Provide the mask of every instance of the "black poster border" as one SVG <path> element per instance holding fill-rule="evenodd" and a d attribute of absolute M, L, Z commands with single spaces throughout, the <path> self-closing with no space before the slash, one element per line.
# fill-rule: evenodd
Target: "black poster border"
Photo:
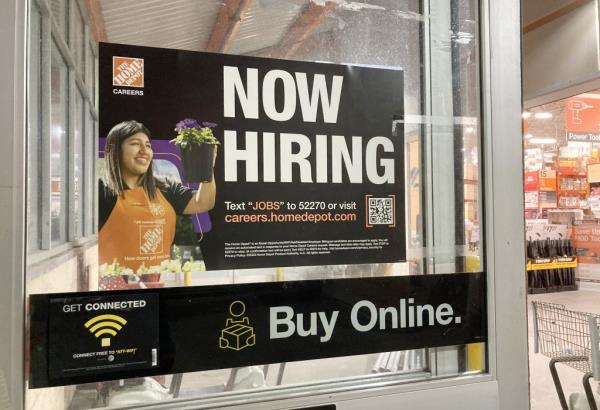
<path fill-rule="evenodd" d="M 30 389 L 122 379 L 286 362 L 368 354 L 382 352 L 487 342 L 487 317 L 486 272 L 470 273 L 292 281 L 152 289 L 140 289 L 125 291 L 104 291 L 31 295 L 29 299 L 30 325 L 29 349 L 30 357 L 29 377 Z M 185 339 L 193 339 L 201 329 L 190 324 L 199 317 L 206 321 L 223 321 L 222 307 L 234 300 L 245 298 L 268 303 L 250 309 L 249 316 L 257 317 L 257 313 L 284 301 L 300 311 L 312 303 L 323 307 L 348 308 L 345 313 L 350 312 L 349 305 L 367 296 L 379 307 L 395 298 L 415 298 L 415 303 L 436 305 L 445 302 L 452 304 L 464 319 L 461 324 L 444 327 L 438 324 L 410 330 L 404 329 L 402 336 L 388 330 L 372 332 L 372 343 L 366 343 L 364 338 L 367 333 L 360 333 L 353 329 L 341 329 L 344 337 L 321 350 L 315 339 L 290 340 L 283 361 L 281 352 L 273 360 L 266 359 L 271 353 L 269 346 L 260 349 L 235 352 L 232 360 L 224 360 L 220 357 L 202 357 L 204 363 L 197 362 L 199 346 L 192 345 Z M 111 295 L 135 295 L 156 292 L 159 296 L 159 335 L 160 343 L 158 368 L 127 370 L 52 379 L 49 372 L 49 331 L 51 299 L 88 297 L 95 298 Z M 212 306 L 213 302 L 218 309 L 199 312 L 198 306 Z M 253 357 L 253 352 L 259 352 L 258 357 Z"/>
<path fill-rule="evenodd" d="M 176 135 L 172 127 L 183 118 L 200 118 L 218 123 L 214 133 L 221 142 L 214 168 L 217 197 L 214 207 L 209 211 L 210 223 L 202 232 L 195 230 L 197 236 L 202 236 L 202 256 L 208 269 L 216 270 L 333 264 L 393 263 L 406 261 L 405 181 L 404 70 L 400 67 L 386 67 L 288 60 L 110 43 L 101 43 L 99 50 L 99 123 L 100 149 L 111 128 L 122 121 L 134 119 L 145 124 L 152 133 L 152 143 L 167 143 Z M 225 135 L 226 129 L 239 135 L 239 144 L 245 144 L 245 132 L 298 133 L 308 138 L 315 147 L 307 158 L 313 168 L 317 166 L 316 135 L 343 136 L 349 145 L 353 138 L 361 137 L 365 144 L 376 136 L 387 138 L 394 148 L 391 152 L 379 146 L 377 159 L 394 160 L 393 182 L 377 183 L 370 181 L 364 168 L 362 182 L 351 182 L 347 171 L 340 182 L 333 182 L 332 169 L 327 169 L 327 182 L 300 182 L 298 174 L 289 182 L 247 179 L 241 166 L 237 180 L 225 180 Z M 320 111 L 315 121 L 304 121 L 299 107 L 290 119 L 282 121 L 272 119 L 265 113 L 264 104 L 260 102 L 258 117 L 242 115 L 240 101 L 234 102 L 236 116 L 224 116 L 223 68 L 227 66 L 241 70 L 245 82 L 247 69 L 257 70 L 261 85 L 265 74 L 274 70 L 312 75 L 339 76 L 344 78 L 336 122 L 325 122 Z M 304 241 L 348 241 L 383 239 L 386 243 L 368 246 L 340 246 L 318 245 L 329 252 L 287 251 L 273 256 L 259 247 L 259 254 L 246 256 L 253 248 L 243 245 L 236 256 L 226 255 L 226 249 L 235 254 L 234 247 L 225 243 L 267 242 L 300 244 Z M 141 91 L 133 87 L 115 86 L 113 82 L 113 57 L 144 59 L 144 84 L 142 96 L 114 93 L 118 89 Z M 389 199 L 394 197 L 391 208 L 393 223 L 369 224 L 369 208 L 366 203 L 367 199 Z M 264 218 L 267 222 L 225 222 L 226 217 L 244 217 L 248 216 Z M 249 209 L 258 203 L 280 205 L 282 210 Z M 264 162 L 262 135 L 257 150 L 257 165 Z M 347 212 L 352 219 L 336 222 L 328 218 Z M 327 221 L 301 220 L 296 218 L 314 218 L 327 214 Z M 274 221 L 271 216 L 294 218 L 294 222 Z M 229 209 L 226 204 L 244 205 L 244 209 Z M 312 208 L 316 202 L 335 208 Z M 167 153 L 180 155 L 178 147 L 168 144 L 174 150 Z M 182 183 L 191 183 L 181 169 Z M 340 208 L 341 203 L 353 204 L 355 208 Z M 280 150 L 279 135 L 273 149 Z M 277 163 L 276 174 L 281 174 L 281 164 Z M 282 98 L 281 91 L 276 91 L 277 99 Z M 109 255 L 106 260 L 110 264 L 114 258 Z M 293 176 L 301 171 L 294 167 Z M 163 73 L 172 71 L 167 79 Z M 361 162 L 367 163 L 366 153 Z M 373 209 L 383 209 L 374 204 Z M 176 62 L 176 70 L 171 67 Z"/>

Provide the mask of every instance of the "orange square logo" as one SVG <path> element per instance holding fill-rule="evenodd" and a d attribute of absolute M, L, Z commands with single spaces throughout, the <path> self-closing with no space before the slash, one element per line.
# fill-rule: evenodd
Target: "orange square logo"
<path fill-rule="evenodd" d="M 164 231 L 162 225 L 145 225 L 140 227 L 140 255 L 154 254 L 158 254 L 163 252 L 164 237 Z"/>
<path fill-rule="evenodd" d="M 139 58 L 123 57 L 113 56 L 113 86 L 135 87 L 140 88 L 144 88 L 144 59 Z"/>

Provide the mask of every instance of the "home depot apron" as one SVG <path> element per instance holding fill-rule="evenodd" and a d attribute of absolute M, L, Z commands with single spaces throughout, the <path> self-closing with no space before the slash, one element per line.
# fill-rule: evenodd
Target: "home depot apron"
<path fill-rule="evenodd" d="M 125 191 L 123 196 L 118 196 L 116 203 L 108 219 L 99 232 L 99 264 L 111 263 L 115 260 L 122 266 L 129 268 L 136 272 L 142 263 L 147 267 L 158 265 L 164 260 L 170 259 L 170 249 L 175 235 L 176 217 L 174 209 L 158 189 L 154 200 L 150 201 L 141 186 L 136 188 Z"/>

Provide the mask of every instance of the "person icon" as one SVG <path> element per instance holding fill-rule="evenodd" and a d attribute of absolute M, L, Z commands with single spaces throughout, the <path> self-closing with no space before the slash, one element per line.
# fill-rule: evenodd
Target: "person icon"
<path fill-rule="evenodd" d="M 246 311 L 246 305 L 241 301 L 238 300 L 231 303 L 229 307 L 229 311 L 230 317 L 226 318 L 225 327 L 221 332 L 221 335 L 219 339 L 219 347 L 222 349 L 232 349 L 238 351 L 250 346 L 255 346 L 255 336 L 253 328 L 250 326 L 250 322 L 248 317 L 244 315 Z"/>
<path fill-rule="evenodd" d="M 229 308 L 229 312 L 232 317 L 226 319 L 226 326 L 240 323 L 249 326 L 249 321 L 248 317 L 241 317 L 245 312 L 246 308 L 244 303 L 240 301 L 235 301 L 231 303 Z"/>

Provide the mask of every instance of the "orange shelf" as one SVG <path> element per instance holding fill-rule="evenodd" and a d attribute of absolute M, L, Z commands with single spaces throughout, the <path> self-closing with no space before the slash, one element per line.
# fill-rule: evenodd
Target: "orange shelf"
<path fill-rule="evenodd" d="M 587 189 L 560 189 L 556 192 L 558 192 L 558 194 L 580 194 L 587 195 L 588 191 Z"/>
<path fill-rule="evenodd" d="M 587 178 L 587 173 L 567 172 L 558 171 L 558 175 L 562 177 L 565 176 L 570 177 L 574 177 Z"/>

